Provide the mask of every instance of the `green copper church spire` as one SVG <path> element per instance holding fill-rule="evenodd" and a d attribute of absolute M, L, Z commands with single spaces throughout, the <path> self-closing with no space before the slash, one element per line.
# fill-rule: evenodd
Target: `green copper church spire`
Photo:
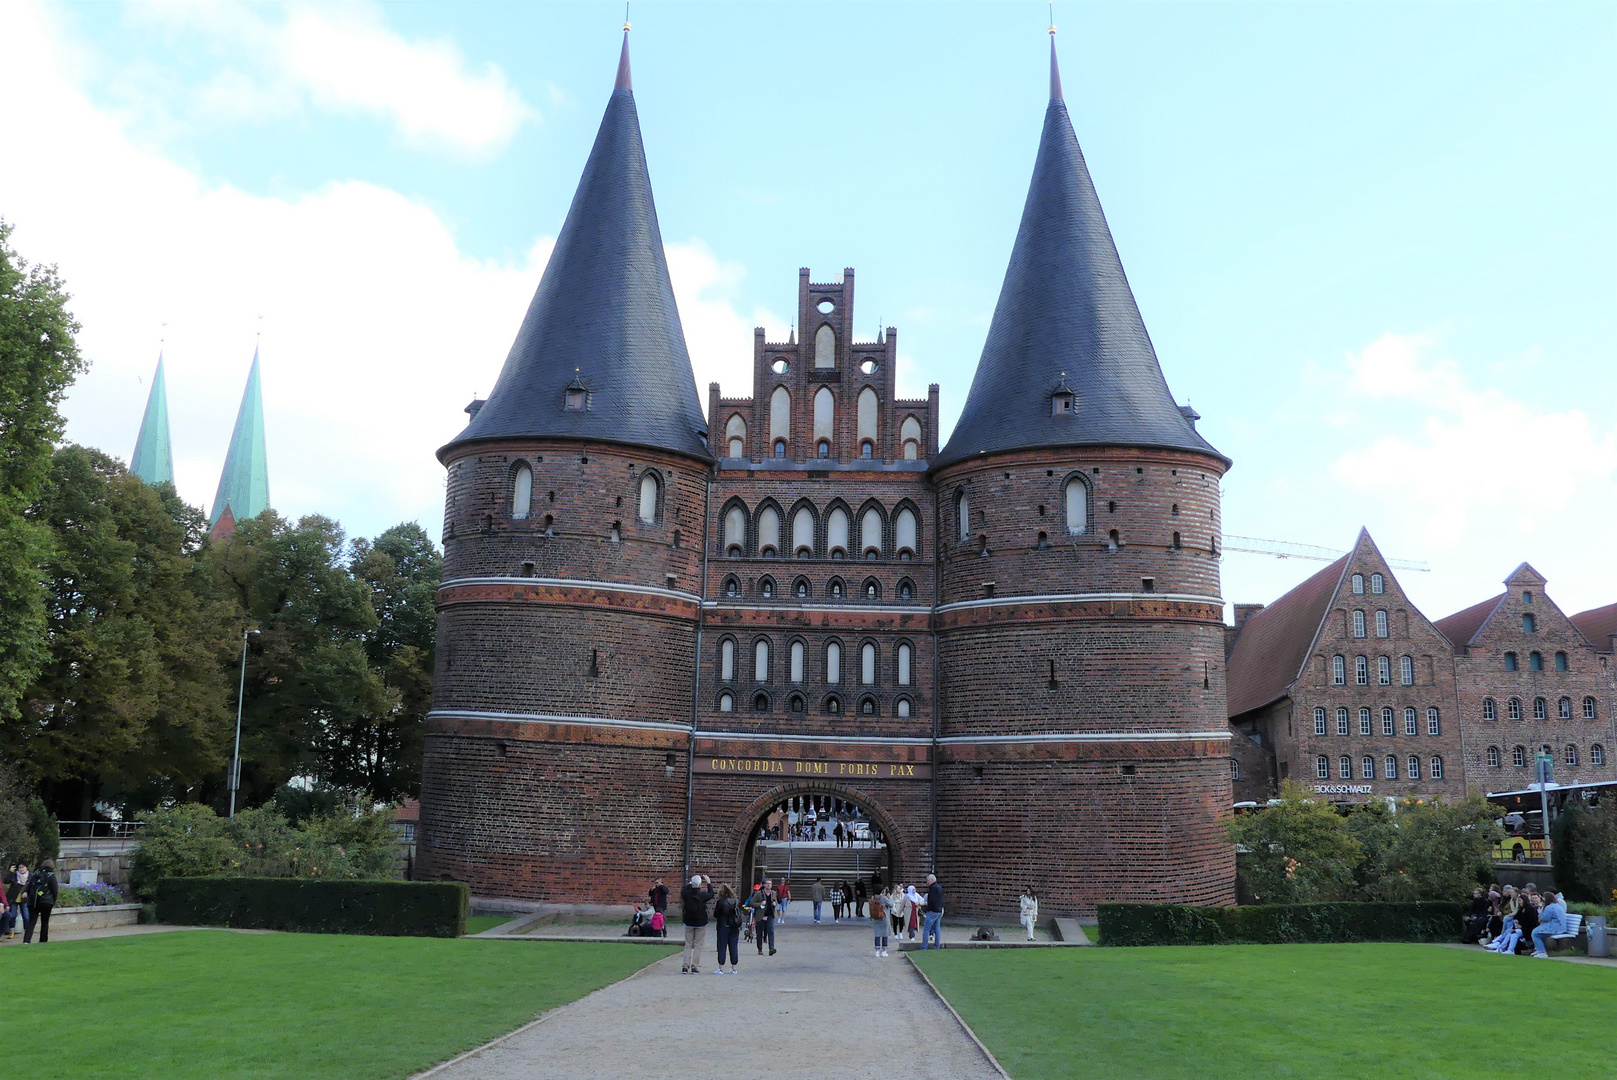
<path fill-rule="evenodd" d="M 210 524 L 217 524 L 228 507 L 233 522 L 240 522 L 256 516 L 269 506 L 269 498 L 263 412 L 261 397 L 258 352 L 255 347 L 255 353 L 210 517 Z"/>
<path fill-rule="evenodd" d="M 163 362 L 161 351 L 130 466 L 130 472 L 148 485 L 173 482 L 173 467 Z"/>

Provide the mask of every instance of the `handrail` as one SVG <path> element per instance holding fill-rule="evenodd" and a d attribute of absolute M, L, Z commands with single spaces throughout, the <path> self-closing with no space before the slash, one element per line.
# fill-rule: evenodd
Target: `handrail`
<path fill-rule="evenodd" d="M 112 821 L 106 820 L 80 821 L 58 820 L 58 838 L 65 840 L 106 839 L 131 839 L 147 824 L 139 821 Z"/>

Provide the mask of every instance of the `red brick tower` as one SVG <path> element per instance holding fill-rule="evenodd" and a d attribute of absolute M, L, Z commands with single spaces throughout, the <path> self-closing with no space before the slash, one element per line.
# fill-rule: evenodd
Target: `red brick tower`
<path fill-rule="evenodd" d="M 706 430 L 668 275 L 630 81 L 626 37 L 615 87 L 568 216 L 509 356 L 487 401 L 473 402 L 469 426 L 438 453 L 448 470 L 436 680 L 424 758 L 417 876 L 465 879 L 479 895 L 619 903 L 681 863 L 706 491 L 711 467 Z"/>
<path fill-rule="evenodd" d="M 1063 101 L 1052 38 L 1051 95 L 1027 203 L 985 347 L 959 424 L 933 466 L 941 568 L 936 620 L 941 706 L 937 767 L 938 868 L 958 913 L 1009 913 L 1024 883 L 1038 887 L 1048 910 L 1089 912 L 1103 900 L 1232 903 L 1234 852 L 1224 836 L 1230 793 L 1218 556 L 1219 482 L 1230 463 L 1195 432 L 1196 413 L 1173 402 L 1130 289 Z"/>

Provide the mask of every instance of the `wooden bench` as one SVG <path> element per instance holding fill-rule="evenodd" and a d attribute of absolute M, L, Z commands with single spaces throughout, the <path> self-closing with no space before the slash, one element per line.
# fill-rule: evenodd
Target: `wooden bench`
<path fill-rule="evenodd" d="M 1566 916 L 1566 929 L 1554 935 L 1547 940 L 1550 942 L 1570 942 L 1575 941 L 1581 931 L 1584 915 L 1569 912 Z"/>

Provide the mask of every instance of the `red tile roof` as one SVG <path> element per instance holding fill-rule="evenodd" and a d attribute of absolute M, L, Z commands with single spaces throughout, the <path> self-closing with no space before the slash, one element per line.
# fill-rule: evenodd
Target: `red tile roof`
<path fill-rule="evenodd" d="M 1599 650 L 1604 651 L 1611 648 L 1611 636 L 1617 633 L 1617 602 L 1570 616 L 1570 619 L 1588 641 Z"/>
<path fill-rule="evenodd" d="M 1228 711 L 1233 716 L 1267 705 L 1285 695 L 1301 673 L 1311 647 L 1340 583 L 1350 556 L 1343 556 L 1288 592 L 1244 623 L 1229 658 L 1227 675 Z"/>
<path fill-rule="evenodd" d="M 1457 648 L 1465 647 L 1471 642 L 1507 594 L 1501 594 L 1435 621 L 1433 625 Z"/>
<path fill-rule="evenodd" d="M 395 815 L 395 821 L 399 823 L 417 823 L 419 819 L 419 812 L 420 804 L 418 799 L 407 798 L 402 803 Z"/>

